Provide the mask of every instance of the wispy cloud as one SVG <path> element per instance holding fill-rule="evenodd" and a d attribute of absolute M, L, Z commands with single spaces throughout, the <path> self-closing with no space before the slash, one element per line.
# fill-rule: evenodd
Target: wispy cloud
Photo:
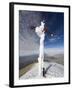
<path fill-rule="evenodd" d="M 62 34 L 61 36 L 57 36 L 57 35 L 49 39 L 50 42 L 54 42 L 61 39 L 62 38 Z"/>
<path fill-rule="evenodd" d="M 45 51 L 46 54 L 50 55 L 63 54 L 64 52 L 64 48 L 46 48 Z"/>
<path fill-rule="evenodd" d="M 53 38 L 49 39 L 50 42 L 52 42 L 56 41 L 56 38 Z"/>

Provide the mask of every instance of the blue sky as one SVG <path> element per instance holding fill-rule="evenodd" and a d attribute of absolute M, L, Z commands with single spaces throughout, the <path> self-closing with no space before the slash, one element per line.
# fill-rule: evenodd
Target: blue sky
<path fill-rule="evenodd" d="M 43 20 L 44 18 L 46 25 L 45 23 L 45 27 L 49 30 L 46 32 L 45 41 L 45 48 L 57 48 L 55 47 L 59 48 L 63 48 L 64 46 L 64 13 L 56 12 L 43 12 L 42 15 Z M 51 32 L 53 35 L 54 36 L 51 36 Z M 50 31 L 50 35 L 49 33 Z"/>

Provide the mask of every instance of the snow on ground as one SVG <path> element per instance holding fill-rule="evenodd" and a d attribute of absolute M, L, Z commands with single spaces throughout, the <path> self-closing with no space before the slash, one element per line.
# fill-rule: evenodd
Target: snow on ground
<path fill-rule="evenodd" d="M 44 66 L 46 70 L 46 78 L 60 77 L 63 77 L 64 75 L 64 66 L 60 64 L 54 63 L 50 62 L 52 63 L 48 62 L 46 62 L 45 61 Z M 30 70 L 25 73 L 25 74 L 20 77 L 20 79 L 30 79 L 37 78 L 41 78 L 43 77 L 38 77 L 38 63 L 35 63 Z"/>

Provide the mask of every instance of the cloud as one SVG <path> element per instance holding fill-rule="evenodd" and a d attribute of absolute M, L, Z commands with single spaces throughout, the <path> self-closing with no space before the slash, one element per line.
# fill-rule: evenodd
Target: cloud
<path fill-rule="evenodd" d="M 49 39 L 50 42 L 54 42 L 59 40 L 62 39 L 63 36 L 62 35 L 60 36 L 56 36 L 52 38 Z"/>
<path fill-rule="evenodd" d="M 45 53 L 51 56 L 58 54 L 63 54 L 64 52 L 64 48 L 46 48 L 45 51 Z"/>
<path fill-rule="evenodd" d="M 52 42 L 56 41 L 56 38 L 53 38 L 49 39 L 50 42 Z"/>

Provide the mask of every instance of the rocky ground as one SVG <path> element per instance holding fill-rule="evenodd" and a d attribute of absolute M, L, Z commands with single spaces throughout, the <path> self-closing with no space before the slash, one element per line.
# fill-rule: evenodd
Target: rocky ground
<path fill-rule="evenodd" d="M 59 77 L 63 77 L 64 75 L 64 66 L 60 64 L 56 63 L 48 62 L 44 62 L 44 66 L 46 70 L 46 74 L 45 75 L 46 77 L 44 78 L 50 78 Z M 20 70 L 20 75 L 21 73 L 20 79 L 28 79 L 37 78 L 41 78 L 43 77 L 39 77 L 38 74 L 38 63 L 35 63 L 31 64 L 24 68 Z M 25 72 L 24 74 L 22 73 Z"/>

